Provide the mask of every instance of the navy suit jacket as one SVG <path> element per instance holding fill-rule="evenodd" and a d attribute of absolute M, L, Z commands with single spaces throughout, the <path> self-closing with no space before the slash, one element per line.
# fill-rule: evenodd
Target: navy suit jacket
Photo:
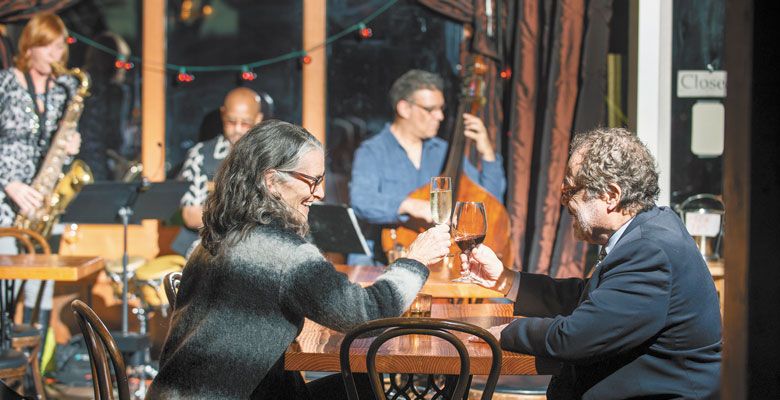
<path fill-rule="evenodd" d="M 701 399 L 718 397 L 722 344 L 719 302 L 712 278 L 702 257 L 678 216 L 666 207 L 657 207 L 636 216 L 607 256 L 596 268 L 591 279 L 553 279 L 544 275 L 521 273 L 514 313 L 528 317 L 513 321 L 500 335 L 503 349 L 562 361 L 564 366 L 548 387 L 548 398 L 619 399 L 639 397 Z"/>

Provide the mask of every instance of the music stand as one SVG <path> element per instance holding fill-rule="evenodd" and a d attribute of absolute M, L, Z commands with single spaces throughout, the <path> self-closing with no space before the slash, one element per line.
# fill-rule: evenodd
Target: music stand
<path fill-rule="evenodd" d="M 370 254 L 366 241 L 359 227 L 353 210 L 345 204 L 335 204 L 315 203 L 310 206 L 308 219 L 310 228 L 310 235 L 315 245 L 322 251 L 328 252 Z"/>
<path fill-rule="evenodd" d="M 126 336 L 128 332 L 128 286 L 127 267 L 129 258 L 128 253 L 127 235 L 128 224 L 139 224 L 142 219 L 166 219 L 176 212 L 181 198 L 188 188 L 188 182 L 169 181 L 158 183 L 151 183 L 146 181 L 128 183 L 112 182 L 91 184 L 83 187 L 70 204 L 61 219 L 62 222 L 68 222 L 94 224 L 114 224 L 121 223 L 123 227 L 122 288 L 122 334 Z"/>

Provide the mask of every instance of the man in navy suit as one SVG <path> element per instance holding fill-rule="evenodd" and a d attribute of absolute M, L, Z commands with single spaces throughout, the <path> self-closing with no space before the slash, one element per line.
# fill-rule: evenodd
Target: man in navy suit
<path fill-rule="evenodd" d="M 561 203 L 573 217 L 573 228 L 578 239 L 602 246 L 600 261 L 589 279 L 553 279 L 548 276 L 514 271 L 503 266 L 491 249 L 482 245 L 460 258 L 465 269 L 470 269 L 485 280 L 484 285 L 503 292 L 515 302 L 515 314 L 527 317 L 490 329 L 500 340 L 503 349 L 561 361 L 563 367 L 553 378 L 548 389 L 549 399 L 587 399 L 664 398 L 707 399 L 718 398 L 722 340 L 718 297 L 707 266 L 682 222 L 669 208 L 655 206 L 659 190 L 654 158 L 635 135 L 623 129 L 600 129 L 575 136 L 562 189 Z"/>

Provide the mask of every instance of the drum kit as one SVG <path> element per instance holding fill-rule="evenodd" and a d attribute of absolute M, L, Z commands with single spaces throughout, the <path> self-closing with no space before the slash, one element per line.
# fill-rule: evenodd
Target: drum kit
<path fill-rule="evenodd" d="M 125 356 L 129 371 L 128 376 L 140 383 L 133 393 L 133 398 L 144 398 L 147 379 L 154 378 L 157 372 L 151 364 L 150 350 L 151 341 L 147 332 L 148 313 L 154 311 L 167 316 L 168 306 L 162 282 L 166 273 L 181 270 L 185 262 L 182 256 L 163 256 L 147 262 L 143 259 L 129 257 L 128 240 L 128 228 L 130 224 L 139 224 L 144 220 L 167 220 L 179 209 L 179 202 L 189 186 L 189 182 L 175 181 L 151 182 L 145 178 L 134 182 L 100 182 L 84 186 L 62 217 L 63 222 L 91 224 L 115 224 L 120 221 L 122 228 L 122 259 L 107 263 L 106 272 L 114 284 L 115 295 L 121 298 L 121 331 L 111 332 L 119 349 Z M 129 332 L 129 298 L 131 294 L 138 300 L 132 312 L 140 321 L 140 332 Z"/>
<path fill-rule="evenodd" d="M 132 313 L 139 319 L 139 335 L 147 336 L 149 313 L 158 312 L 163 318 L 167 317 L 170 308 L 163 284 L 163 280 L 167 273 L 181 271 L 186 261 L 184 257 L 177 255 L 166 255 L 147 261 L 143 257 L 131 256 L 127 264 L 128 284 L 128 292 L 137 306 L 132 309 Z M 142 399 L 145 395 L 147 379 L 153 379 L 157 373 L 156 368 L 152 365 L 149 346 L 146 346 L 140 355 L 130 358 L 128 374 L 132 384 L 135 383 L 135 387 L 131 390 L 133 397 Z M 105 268 L 117 298 L 121 298 L 123 289 L 122 276 L 122 259 L 107 262 Z"/>
<path fill-rule="evenodd" d="M 186 262 L 185 258 L 179 255 L 167 255 L 158 257 L 147 262 L 144 258 L 136 256 L 130 258 L 128 265 L 129 289 L 132 296 L 141 302 L 141 308 L 150 311 L 159 311 L 163 317 L 167 317 L 169 306 L 162 282 L 165 275 L 171 272 L 180 272 Z M 117 297 L 121 296 L 122 288 L 122 281 L 121 277 L 122 269 L 121 259 L 106 263 L 106 271 L 112 282 Z"/>

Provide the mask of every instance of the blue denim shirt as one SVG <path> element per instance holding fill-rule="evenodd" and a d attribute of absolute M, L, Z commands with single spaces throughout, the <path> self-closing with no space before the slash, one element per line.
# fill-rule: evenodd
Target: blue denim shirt
<path fill-rule="evenodd" d="M 409 215 L 399 215 L 397 211 L 401 203 L 413 191 L 430 182 L 430 178 L 439 174 L 443 169 L 447 154 L 448 146 L 446 140 L 436 137 L 424 141 L 420 169 L 415 168 L 404 149 L 390 131 L 388 123 L 379 133 L 363 142 L 355 153 L 350 186 L 350 200 L 356 216 L 364 222 L 374 225 L 394 224 L 408 220 Z M 493 162 L 482 161 L 482 172 L 467 161 L 463 163 L 464 172 L 476 183 L 483 187 L 502 202 L 506 186 L 506 182 L 502 158 L 498 154 Z M 372 240 L 378 239 L 378 229 L 369 229 L 366 233 L 367 239 Z"/>

